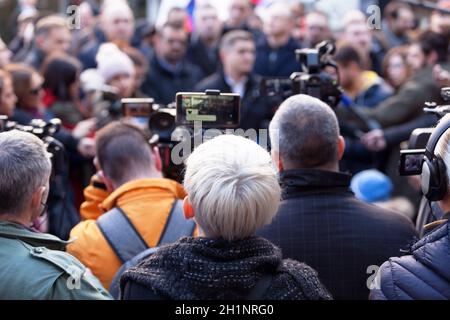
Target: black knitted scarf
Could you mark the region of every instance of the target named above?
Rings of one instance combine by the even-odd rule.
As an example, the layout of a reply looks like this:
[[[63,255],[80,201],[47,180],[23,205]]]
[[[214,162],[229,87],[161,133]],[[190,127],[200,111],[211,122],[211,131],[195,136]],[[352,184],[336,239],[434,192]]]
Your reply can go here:
[[[272,281],[262,298],[275,300],[284,299],[331,299],[331,296],[318,279],[315,271],[306,265],[293,260],[282,260],[281,250],[266,239],[254,237],[232,242],[221,239],[198,238],[186,237],[173,244],[163,246],[154,254],[135,267],[126,271],[121,279],[121,288],[128,281],[132,281],[148,288],[163,298],[170,299],[244,299],[262,276],[269,274],[273,275]]]

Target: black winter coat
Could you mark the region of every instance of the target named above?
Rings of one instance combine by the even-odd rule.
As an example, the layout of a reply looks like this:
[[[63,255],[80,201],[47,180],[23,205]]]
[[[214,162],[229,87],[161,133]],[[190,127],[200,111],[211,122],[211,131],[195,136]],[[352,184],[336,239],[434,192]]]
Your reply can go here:
[[[228,299],[246,299],[262,278],[270,278],[262,289],[257,299],[284,300],[331,299],[331,295],[320,282],[315,271],[308,266],[293,260],[282,260],[281,250],[266,239],[255,237],[229,242],[221,239],[217,240],[205,238],[198,238],[186,237],[173,244],[161,247],[151,256],[136,266],[126,271],[121,278],[121,298],[129,300],[142,299],[206,300],[211,299],[217,300]]]

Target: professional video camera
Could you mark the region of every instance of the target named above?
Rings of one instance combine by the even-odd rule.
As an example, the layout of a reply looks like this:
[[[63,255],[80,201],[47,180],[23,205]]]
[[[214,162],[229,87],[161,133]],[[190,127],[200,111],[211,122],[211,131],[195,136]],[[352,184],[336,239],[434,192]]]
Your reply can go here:
[[[416,128],[411,134],[408,143],[408,148],[400,151],[400,156],[399,175],[406,176],[417,175],[421,174],[423,157],[425,152],[425,148],[432,133],[435,128]],[[426,114],[434,114],[438,120],[440,119],[450,112],[450,104],[439,105],[435,102],[426,102],[423,109]],[[445,102],[450,102],[450,87],[441,88],[441,95]]]
[[[189,139],[189,145],[192,146],[196,135],[203,135],[203,129],[216,129],[221,130],[237,128],[240,120],[240,95],[223,93],[217,90],[207,90],[203,93],[187,92],[181,92],[176,94],[176,101],[166,106],[154,104],[152,98],[142,99],[122,99],[122,117],[141,127],[147,125],[152,135],[150,142],[153,145],[159,147],[160,152],[163,163],[163,170],[166,177],[181,181],[183,164],[174,164],[171,158],[173,147],[184,140]],[[201,132],[195,132],[196,124],[201,124]],[[180,157],[184,156],[180,153]],[[183,133],[190,133],[187,135]]]
[[[424,233],[424,226],[429,223],[439,219],[443,214],[442,210],[436,204],[436,199],[439,199],[439,191],[435,190],[434,183],[440,179],[436,176],[441,173],[430,170],[430,166],[435,166],[434,161],[431,157],[434,157],[426,150],[430,137],[436,128],[417,128],[411,134],[408,143],[408,149],[400,150],[399,173],[402,176],[421,175],[421,185],[423,194],[416,220],[416,229],[421,237]],[[425,113],[436,115],[438,121],[447,114],[450,113],[450,104],[439,105],[434,102],[427,102],[423,109]],[[450,88],[441,88],[441,95],[445,102],[450,102]]]
[[[52,176],[58,175],[64,170],[65,162],[65,150],[64,146],[61,142],[54,138],[54,136],[59,130],[61,126],[61,120],[56,118],[52,119],[48,122],[40,119],[33,119],[29,125],[21,125],[16,122],[9,120],[7,116],[0,116],[0,132],[15,130],[31,133],[33,134],[43,141],[47,149],[51,156],[52,164]]]
[[[261,89],[261,93],[266,96],[279,98],[280,102],[295,94],[306,94],[320,99],[332,107],[336,107],[341,98],[342,93],[339,87],[338,73],[337,71],[338,67],[331,57],[334,53],[336,47],[331,42],[323,41],[314,48],[302,49],[296,49],[295,52],[297,61],[301,64],[302,71],[293,73],[289,78],[267,78],[262,81]],[[326,71],[327,67],[333,69],[336,74],[336,78]]]

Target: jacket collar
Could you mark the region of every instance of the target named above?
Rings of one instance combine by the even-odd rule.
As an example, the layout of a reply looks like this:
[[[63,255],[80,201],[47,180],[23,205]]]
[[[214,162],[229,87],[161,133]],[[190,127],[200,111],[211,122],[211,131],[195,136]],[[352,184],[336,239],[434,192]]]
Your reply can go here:
[[[341,192],[352,194],[349,188],[350,185],[351,175],[339,172],[335,172],[315,169],[295,169],[291,170],[287,170],[280,173],[280,180],[282,188],[282,195],[283,199],[294,197],[306,192],[318,192],[322,193],[327,192]]]
[[[151,197],[153,192],[159,192],[158,198],[162,192],[170,196],[181,199],[185,197],[185,192],[182,186],[175,181],[169,179],[159,178],[150,178],[148,179],[137,179],[124,184],[114,191],[103,201],[101,205],[104,210],[107,211],[111,210],[114,206],[121,206],[121,203],[131,200],[137,195],[141,195],[144,193]]]
[[[36,232],[28,229],[18,224],[6,221],[0,221],[0,237],[20,240],[29,244],[36,247],[42,246],[54,250],[59,250],[64,251],[67,244],[68,244],[72,241],[64,241],[53,235],[45,233]]]

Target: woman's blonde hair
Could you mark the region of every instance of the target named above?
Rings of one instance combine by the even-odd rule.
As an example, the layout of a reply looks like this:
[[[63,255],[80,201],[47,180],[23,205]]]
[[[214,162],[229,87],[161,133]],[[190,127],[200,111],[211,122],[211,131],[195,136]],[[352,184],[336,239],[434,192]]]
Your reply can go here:
[[[207,237],[218,238],[223,238],[230,241],[245,238],[253,235],[258,229],[271,222],[277,211],[280,199],[280,189],[276,173],[271,160],[269,153],[253,141],[235,135],[221,135],[200,145],[187,159],[184,186],[195,212],[195,219],[199,226]]]

